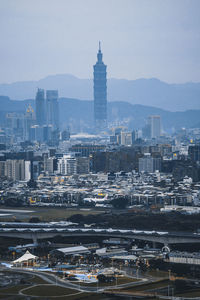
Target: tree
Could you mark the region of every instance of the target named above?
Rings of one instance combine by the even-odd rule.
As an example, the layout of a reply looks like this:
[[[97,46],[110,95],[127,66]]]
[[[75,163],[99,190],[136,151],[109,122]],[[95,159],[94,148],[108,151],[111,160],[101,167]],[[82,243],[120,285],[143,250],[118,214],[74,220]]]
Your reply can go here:
[[[98,281],[102,283],[106,283],[113,282],[115,278],[113,276],[111,277],[106,276],[103,274],[99,274],[97,277]]]
[[[32,217],[29,219],[29,223],[40,223],[41,222],[39,218],[37,217]]]
[[[27,182],[27,186],[30,188],[36,189],[37,188],[37,184],[35,180],[31,179]]]
[[[127,206],[129,201],[128,200],[128,199],[124,197],[120,197],[118,198],[114,198],[111,202],[112,206],[117,209],[123,209]]]
[[[84,216],[80,214],[74,214],[76,215],[73,215],[67,219],[70,221],[76,223],[84,222]]]
[[[99,274],[97,277],[98,281],[104,283],[106,282],[106,276],[102,274]]]
[[[8,206],[14,207],[18,207],[23,205],[23,201],[20,199],[16,197],[9,197],[11,198],[6,198],[5,201],[5,205]]]

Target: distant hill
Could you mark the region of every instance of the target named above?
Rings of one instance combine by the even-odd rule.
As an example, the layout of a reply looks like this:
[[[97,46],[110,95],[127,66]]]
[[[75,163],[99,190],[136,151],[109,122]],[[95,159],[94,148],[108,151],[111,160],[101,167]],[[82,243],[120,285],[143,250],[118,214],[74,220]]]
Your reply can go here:
[[[108,102],[119,101],[125,101],[134,104],[153,106],[172,111],[182,111],[190,109],[200,109],[200,83],[170,84],[166,83],[154,78],[150,79],[139,79],[135,80],[115,79],[108,79]],[[37,81],[33,81],[17,82],[9,84],[0,84],[0,95],[9,97],[17,100],[34,98],[38,87],[46,89],[58,89],[60,98],[61,97],[73,98],[82,100],[86,99],[93,100],[93,84],[92,79],[81,79],[69,74],[65,74],[61,75],[53,75]]]
[[[137,129],[143,127],[149,115],[155,114],[159,114],[161,117],[164,130],[171,132],[173,128],[176,130],[183,127],[188,128],[195,127],[199,122],[200,110],[189,110],[182,112],[172,112],[155,107],[140,105],[133,105],[127,102],[108,102],[108,118],[109,122],[123,121],[131,129]],[[93,101],[67,98],[59,98],[60,108],[60,122],[63,128],[73,124],[73,128],[76,128],[76,131],[85,130],[89,130],[93,123]],[[30,103],[35,109],[35,101],[32,99],[19,101],[17,100],[10,100],[9,97],[4,97],[0,96],[0,125],[2,126],[5,119],[6,112],[24,112]]]

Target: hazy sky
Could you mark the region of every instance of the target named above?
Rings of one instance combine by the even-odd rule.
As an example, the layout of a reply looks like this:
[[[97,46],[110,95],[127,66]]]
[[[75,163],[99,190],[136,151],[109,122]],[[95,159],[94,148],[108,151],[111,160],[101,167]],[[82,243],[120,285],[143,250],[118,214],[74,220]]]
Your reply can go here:
[[[108,66],[108,77],[132,79],[156,77],[163,81],[176,83],[190,81],[200,81],[200,0],[0,0],[0,83],[4,83],[23,80],[37,80],[52,74],[70,73],[81,78],[91,78],[98,48],[98,41],[101,40],[104,61]]]

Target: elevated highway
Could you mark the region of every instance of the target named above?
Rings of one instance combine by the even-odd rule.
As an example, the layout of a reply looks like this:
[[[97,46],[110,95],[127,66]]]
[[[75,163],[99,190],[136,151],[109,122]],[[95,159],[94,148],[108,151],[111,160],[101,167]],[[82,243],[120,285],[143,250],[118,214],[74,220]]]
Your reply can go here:
[[[37,240],[52,238],[56,236],[68,237],[83,236],[109,237],[124,238],[128,239],[137,240],[147,241],[155,243],[160,243],[164,245],[190,243],[200,243],[200,233],[171,232],[163,231],[136,230],[132,229],[92,228],[85,228],[77,227],[73,228],[68,225],[63,224],[41,223],[32,224],[30,223],[0,223],[0,236],[5,237],[9,237],[27,239],[31,239],[35,242],[39,241]]]

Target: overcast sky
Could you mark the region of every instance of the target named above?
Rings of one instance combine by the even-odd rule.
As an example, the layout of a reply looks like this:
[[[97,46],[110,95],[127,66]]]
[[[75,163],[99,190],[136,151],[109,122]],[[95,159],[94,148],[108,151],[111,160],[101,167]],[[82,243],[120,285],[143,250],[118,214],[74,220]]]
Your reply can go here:
[[[5,83],[24,80],[38,80],[48,75],[69,73],[81,78],[92,78],[93,65],[96,61],[96,53],[98,49],[98,40],[102,41],[103,58],[108,67],[108,77],[132,79],[156,77],[161,80],[171,83],[179,83],[191,81],[200,82],[200,0],[0,0],[0,83]]]

